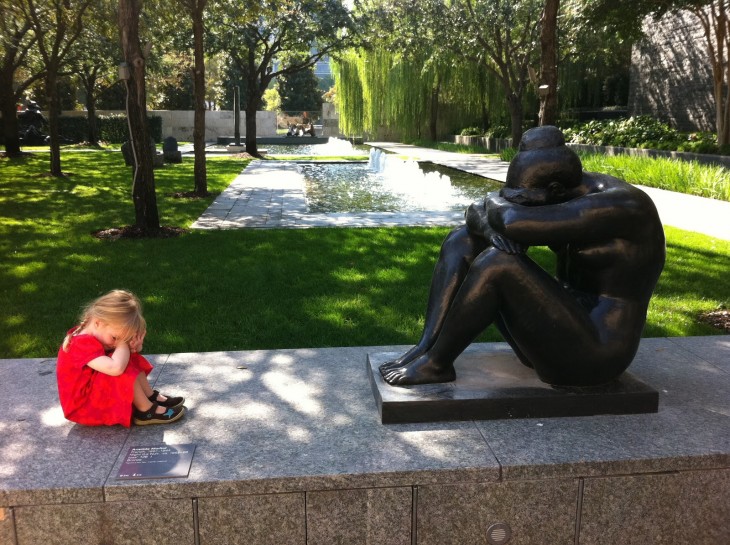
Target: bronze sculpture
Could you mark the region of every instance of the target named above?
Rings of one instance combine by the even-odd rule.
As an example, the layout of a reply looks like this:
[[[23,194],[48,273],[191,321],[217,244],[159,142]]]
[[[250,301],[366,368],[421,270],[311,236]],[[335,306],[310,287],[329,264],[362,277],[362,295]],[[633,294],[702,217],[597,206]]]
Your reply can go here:
[[[522,363],[534,369],[541,381],[558,386],[595,386],[614,380],[627,368],[635,356],[646,319],[648,304],[665,261],[665,242],[663,229],[653,202],[643,191],[613,176],[584,172],[579,157],[565,145],[563,135],[557,128],[546,126],[527,131],[509,168],[504,188],[467,209],[465,225],[452,231],[445,240],[433,275],[422,337],[417,345],[395,360],[379,366],[381,374],[388,383],[399,386],[454,381],[454,360],[490,323],[495,323]],[[554,278],[525,254],[528,246],[547,246],[557,255],[557,270]]]

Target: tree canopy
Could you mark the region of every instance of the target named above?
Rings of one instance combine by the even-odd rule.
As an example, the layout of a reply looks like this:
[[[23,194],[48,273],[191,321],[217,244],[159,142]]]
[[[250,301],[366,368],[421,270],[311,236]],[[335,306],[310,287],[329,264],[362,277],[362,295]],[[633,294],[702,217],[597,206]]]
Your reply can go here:
[[[311,103],[319,99],[307,83],[295,84],[300,93],[292,93],[285,88],[299,76],[308,82],[312,64],[329,54],[337,80],[335,95],[343,131],[399,138],[433,138],[469,126],[496,134],[506,126],[515,140],[526,126],[537,122],[540,84],[557,89],[557,108],[563,117],[574,108],[627,105],[631,44],[640,37],[645,19],[681,11],[693,14],[704,30],[706,51],[712,68],[718,132],[721,143],[730,141],[728,0],[356,0],[350,3],[337,0],[146,0],[140,4],[139,29],[141,44],[152,48],[146,60],[146,99],[148,108],[212,108],[225,106],[238,84],[248,111],[262,107],[263,93],[277,82],[285,109],[301,109],[289,100],[306,92]],[[33,97],[45,108],[58,110],[63,96],[65,109],[79,96],[90,115],[89,141],[94,143],[93,118],[98,103],[117,108],[125,107],[125,91],[118,81],[117,67],[121,59],[116,14],[119,0],[0,0],[0,101],[7,154],[20,152],[13,112],[17,103]],[[555,54],[544,55],[549,7],[555,8]],[[557,58],[557,78],[544,70],[549,57]]]

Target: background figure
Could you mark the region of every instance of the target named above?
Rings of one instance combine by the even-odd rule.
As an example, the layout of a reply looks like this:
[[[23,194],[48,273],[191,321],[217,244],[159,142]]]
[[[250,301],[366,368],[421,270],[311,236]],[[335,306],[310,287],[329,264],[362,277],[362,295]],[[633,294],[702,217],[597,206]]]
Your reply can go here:
[[[494,322],[523,364],[534,368],[541,380],[554,385],[585,386],[602,384],[617,378],[633,360],[643,331],[649,301],[664,264],[665,243],[663,230],[654,204],[644,192],[612,176],[583,172],[579,157],[565,145],[563,135],[556,127],[543,126],[526,132],[508,171],[506,183],[501,192],[489,194],[484,202],[468,207],[465,225],[446,236],[433,276],[423,332],[419,343],[397,359],[379,367],[385,381],[396,386],[455,380],[454,360],[490,324]],[[547,246],[557,255],[557,270],[554,278],[525,254],[528,246]]]

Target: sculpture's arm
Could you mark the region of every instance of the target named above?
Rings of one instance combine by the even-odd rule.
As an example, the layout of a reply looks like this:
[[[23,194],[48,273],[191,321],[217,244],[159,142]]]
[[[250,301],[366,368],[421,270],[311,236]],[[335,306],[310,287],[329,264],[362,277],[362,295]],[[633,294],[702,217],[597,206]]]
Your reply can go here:
[[[483,201],[472,203],[465,212],[465,219],[469,232],[473,235],[479,236],[489,241],[494,231],[489,223],[486,204],[490,197],[497,197],[499,192],[494,192],[488,194]]]
[[[495,231],[489,223],[488,219],[487,202],[491,197],[498,197],[498,191],[490,194],[481,202],[474,203],[468,207],[465,214],[466,222],[469,232],[485,239],[498,249],[511,254],[524,253],[527,249],[527,247],[509,239],[505,236]]]
[[[559,245],[570,241],[575,243],[586,242],[621,236],[632,238],[632,233],[646,217],[647,210],[643,203],[624,190],[607,190],[589,194],[558,204],[527,206],[512,203],[498,196],[490,195],[486,204],[489,224],[493,230],[518,243],[528,245]]]

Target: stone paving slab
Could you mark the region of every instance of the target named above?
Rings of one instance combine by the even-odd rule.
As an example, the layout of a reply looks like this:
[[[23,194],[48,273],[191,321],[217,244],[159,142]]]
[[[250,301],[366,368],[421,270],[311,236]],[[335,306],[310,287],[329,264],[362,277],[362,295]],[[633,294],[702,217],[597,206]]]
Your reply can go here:
[[[157,388],[186,396],[189,412],[183,420],[167,426],[87,428],[66,421],[60,412],[55,385],[54,360],[0,360],[0,506],[143,500],[152,496],[162,499],[407,486],[446,485],[455,483],[596,476],[729,468],[730,458],[730,373],[726,365],[730,336],[683,339],[644,339],[631,372],[660,391],[660,402],[657,414],[382,425],[364,368],[367,353],[401,351],[401,346],[278,350],[160,355],[151,358],[156,365],[153,379]],[[188,479],[120,481],[115,477],[129,446],[148,446],[162,443],[198,445]],[[470,354],[495,348],[494,342],[470,346]]]

